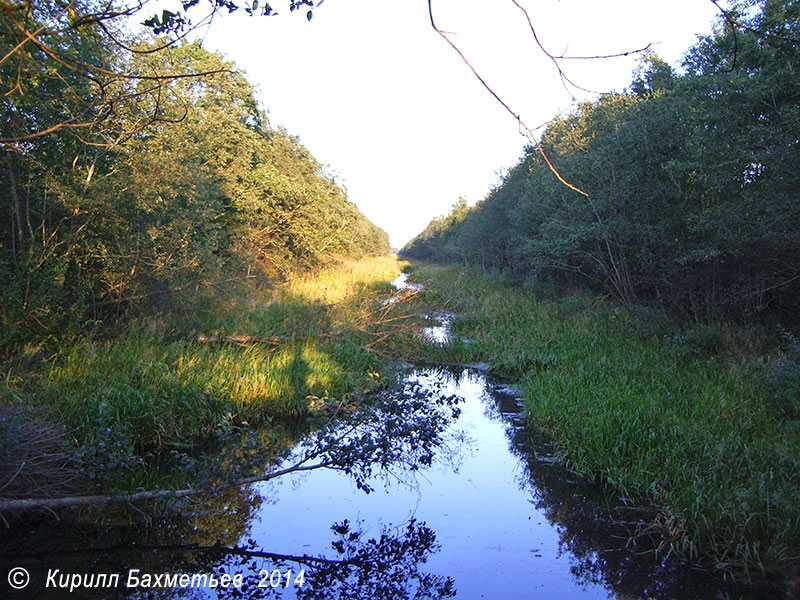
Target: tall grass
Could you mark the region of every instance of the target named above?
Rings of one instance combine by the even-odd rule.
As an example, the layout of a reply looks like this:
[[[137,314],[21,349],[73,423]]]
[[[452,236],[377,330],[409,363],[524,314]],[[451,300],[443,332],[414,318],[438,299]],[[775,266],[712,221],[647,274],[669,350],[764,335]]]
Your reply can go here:
[[[398,275],[400,267],[395,256],[381,256],[368,258],[358,261],[343,262],[336,266],[328,268],[315,274],[296,278],[288,282],[285,287],[286,291],[308,302],[321,302],[325,304],[335,304],[348,299],[353,299],[365,292],[392,291],[391,281]]]
[[[556,439],[565,460],[578,473],[607,480],[628,493],[645,493],[662,507],[661,523],[668,535],[670,548],[691,560],[732,571],[777,569],[800,557],[800,445],[797,420],[782,419],[767,398],[769,361],[741,349],[753,334],[728,328],[673,329],[636,316],[602,300],[577,296],[554,300],[537,299],[533,293],[507,284],[502,278],[439,268],[418,268],[415,277],[426,279],[431,300],[446,303],[462,316],[454,323],[457,334],[469,339],[474,358],[488,360],[496,370],[521,376],[528,415]]]
[[[386,377],[388,367],[382,358],[366,350],[356,334],[326,337],[322,334],[348,326],[372,310],[399,270],[395,258],[381,257],[339,265],[274,288],[241,286],[201,307],[190,322],[182,321],[178,329],[163,319],[137,323],[130,331],[110,341],[85,341],[62,348],[59,354],[0,392],[5,403],[16,401],[48,408],[80,441],[97,438],[99,429],[128,432],[132,446],[139,451],[199,440],[241,423],[255,425],[276,417],[303,415],[318,409],[327,400],[355,396],[377,385]],[[196,338],[198,333],[278,337],[276,344],[254,342],[246,344],[200,343]]]

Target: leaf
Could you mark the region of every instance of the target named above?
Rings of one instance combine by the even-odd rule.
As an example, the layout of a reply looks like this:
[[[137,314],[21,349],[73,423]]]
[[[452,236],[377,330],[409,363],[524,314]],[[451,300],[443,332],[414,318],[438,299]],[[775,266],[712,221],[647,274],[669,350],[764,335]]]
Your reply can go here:
[[[313,11],[311,10],[310,9],[307,13],[307,20],[310,21],[312,20],[313,16]]]

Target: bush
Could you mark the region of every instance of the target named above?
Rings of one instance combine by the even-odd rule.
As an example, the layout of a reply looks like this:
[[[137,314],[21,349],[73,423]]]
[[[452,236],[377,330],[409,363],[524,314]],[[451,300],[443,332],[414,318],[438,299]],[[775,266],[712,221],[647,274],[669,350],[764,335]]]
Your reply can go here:
[[[111,414],[108,403],[101,403],[93,430],[84,441],[76,456],[80,464],[80,471],[99,491],[119,488],[127,476],[143,465],[144,459],[136,455],[131,427],[128,423],[121,423]]]

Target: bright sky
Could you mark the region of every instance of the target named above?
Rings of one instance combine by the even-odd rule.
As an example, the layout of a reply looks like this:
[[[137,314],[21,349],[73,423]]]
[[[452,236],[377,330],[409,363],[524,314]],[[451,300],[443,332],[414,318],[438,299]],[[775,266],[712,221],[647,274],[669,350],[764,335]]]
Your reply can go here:
[[[218,17],[205,34],[205,47],[220,51],[244,70],[256,88],[274,126],[282,126],[298,137],[318,160],[328,166],[363,213],[388,232],[393,246],[400,247],[425,227],[432,218],[446,213],[461,195],[471,204],[483,198],[498,180],[498,174],[516,164],[525,143],[513,118],[486,91],[453,50],[429,26],[427,0],[326,0],[309,23],[303,14],[289,14],[287,0],[272,1],[280,16],[248,18],[237,14]],[[530,13],[542,43],[554,54],[599,55],[638,49],[650,44],[661,57],[675,64],[699,33],[708,33],[717,10],[709,0],[520,0]],[[434,17],[490,85],[531,126],[537,126],[574,105],[573,92],[565,91],[552,64],[536,48],[525,17],[510,0],[433,0]],[[629,85],[636,58],[562,62],[567,74],[582,87],[601,91],[620,90]]]

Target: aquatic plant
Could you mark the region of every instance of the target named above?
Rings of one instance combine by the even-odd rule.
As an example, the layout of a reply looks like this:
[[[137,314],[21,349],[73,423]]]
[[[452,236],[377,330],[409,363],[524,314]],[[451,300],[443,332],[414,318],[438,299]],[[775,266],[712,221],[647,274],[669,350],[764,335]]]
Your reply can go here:
[[[752,334],[708,326],[673,328],[639,323],[640,315],[598,298],[541,299],[531,292],[478,271],[418,265],[414,276],[427,282],[421,298],[464,315],[454,321],[454,333],[469,339],[471,352],[494,367],[521,376],[529,419],[545,429],[556,441],[563,460],[576,472],[609,482],[628,494],[645,494],[663,509],[659,524],[670,540],[662,548],[705,566],[742,575],[749,571],[766,572],[783,569],[799,556],[800,494],[797,477],[800,446],[796,422],[786,410],[796,401],[791,350],[777,367],[771,367],[758,342],[743,350]]]

